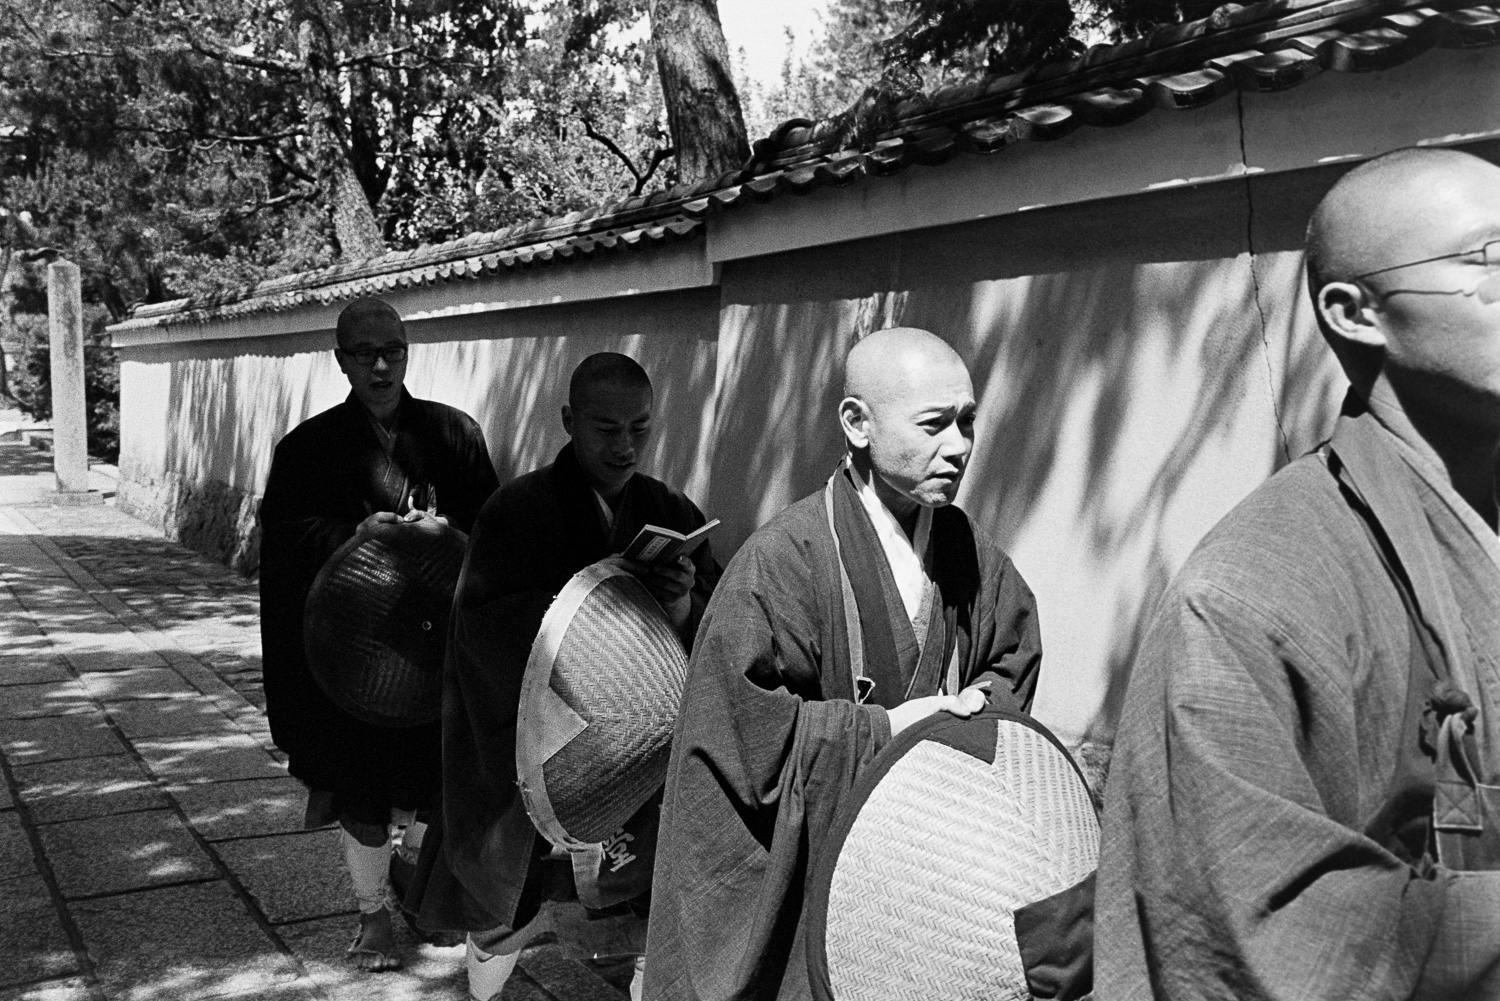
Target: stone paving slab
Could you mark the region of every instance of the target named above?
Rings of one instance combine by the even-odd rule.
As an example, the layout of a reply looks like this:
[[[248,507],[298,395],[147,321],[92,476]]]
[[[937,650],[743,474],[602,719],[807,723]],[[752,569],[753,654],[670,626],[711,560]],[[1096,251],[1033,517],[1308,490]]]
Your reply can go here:
[[[0,990],[0,1001],[92,1001],[92,997],[85,981],[77,977],[64,980],[56,980],[19,987]]]
[[[211,699],[200,695],[184,696],[167,699],[145,699],[106,703],[110,717],[123,735],[130,740],[148,738],[236,732],[235,723],[219,709]]]
[[[63,760],[16,767],[14,773],[20,796],[27,805],[34,823],[47,824],[166,807],[166,800],[132,755],[122,753],[105,757]]]
[[[246,780],[168,788],[171,794],[186,815],[190,824],[209,841],[302,832],[306,803],[306,788],[291,776],[274,779]]]
[[[344,866],[339,834],[334,830],[318,830],[310,832],[220,842],[214,846],[221,859],[234,872],[273,924],[338,914],[352,913],[356,907],[353,885]]]
[[[18,815],[12,811],[0,813],[0,889],[12,881],[38,876],[31,844],[25,833]]]
[[[0,719],[28,718],[76,713],[90,713],[97,708],[81,685],[75,679],[61,682],[7,686],[0,694]]]
[[[5,640],[5,651],[0,653],[0,686],[66,681],[72,678],[66,659],[52,653],[50,642],[38,633],[35,643]]]
[[[373,976],[353,968],[344,956],[358,926],[354,916],[341,916],[282,925],[276,930],[329,1001],[362,1001],[375,995],[386,1001],[453,1001],[467,997],[467,985],[463,970],[464,947],[440,948],[418,942],[401,921],[396,922],[397,939],[405,959],[402,969]],[[540,995],[517,994],[508,983],[501,1001],[545,1001]]]
[[[81,674],[79,680],[86,691],[97,700],[107,702],[134,699],[161,699],[177,697],[193,697],[200,694],[179,673],[165,666],[157,667],[139,667]]]
[[[0,882],[0,900],[4,901],[4,915],[0,922],[0,987],[79,973],[79,964],[60,922],[51,894],[40,876],[30,875]]]
[[[171,999],[177,1001],[230,996],[269,996],[278,988],[295,987],[299,973],[295,961],[279,950],[223,882],[211,882],[94,899],[72,906],[87,950],[96,965],[97,975],[107,997],[113,999]]]
[[[0,721],[0,749],[15,766],[52,761],[123,753],[127,751],[101,711],[71,715]]]
[[[46,853],[53,866],[60,889],[67,898],[114,893],[161,884],[218,877],[218,870],[172,811],[158,810],[45,825],[38,829]]]
[[[258,778],[274,778],[286,776],[285,767],[274,758],[252,736],[237,731],[169,737],[140,739],[133,742],[136,749],[147,762],[158,777],[179,784]]]

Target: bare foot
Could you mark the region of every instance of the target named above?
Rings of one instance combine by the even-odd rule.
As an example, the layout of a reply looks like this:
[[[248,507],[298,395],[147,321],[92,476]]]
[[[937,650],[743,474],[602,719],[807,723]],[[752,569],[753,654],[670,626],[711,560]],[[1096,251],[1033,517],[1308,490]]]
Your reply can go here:
[[[375,972],[383,972],[399,969],[402,963],[396,943],[389,910],[383,907],[376,911],[360,914],[360,932],[346,954],[359,969]]]

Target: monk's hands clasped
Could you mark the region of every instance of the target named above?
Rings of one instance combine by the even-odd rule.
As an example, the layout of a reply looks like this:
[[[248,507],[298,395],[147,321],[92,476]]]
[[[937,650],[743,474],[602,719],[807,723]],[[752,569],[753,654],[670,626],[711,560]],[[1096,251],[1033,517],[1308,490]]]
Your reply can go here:
[[[674,627],[680,631],[686,624],[691,612],[691,590],[695,580],[696,569],[690,557],[683,555],[670,562],[652,564],[620,556],[610,557],[603,562],[619,567],[629,573],[642,583],[662,607]]]
[[[947,712],[959,718],[967,718],[985,707],[991,681],[985,681],[967,688],[955,695],[951,694],[922,697],[909,700],[894,708],[887,710],[892,736],[938,712]]]
[[[356,537],[360,538],[377,537],[383,534],[412,527],[434,533],[441,532],[449,526],[447,518],[417,508],[402,516],[390,511],[376,512],[370,515],[359,524],[356,530]]]

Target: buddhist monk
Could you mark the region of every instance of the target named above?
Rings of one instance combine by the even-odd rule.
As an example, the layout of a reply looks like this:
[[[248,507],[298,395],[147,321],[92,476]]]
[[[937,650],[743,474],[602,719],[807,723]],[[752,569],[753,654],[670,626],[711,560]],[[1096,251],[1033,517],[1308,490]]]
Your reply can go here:
[[[652,431],[654,392],[646,372],[628,356],[607,351],[587,357],[573,373],[561,417],[570,440],[552,463],[505,484],[478,515],[456,596],[444,682],[444,823],[422,848],[419,921],[424,928],[466,931],[469,994],[476,1001],[498,999],[523,947],[549,928],[546,901],[583,899],[598,916],[638,920],[643,941],[646,896],[651,883],[651,861],[637,846],[633,863],[616,873],[596,866],[580,873],[567,852],[555,852],[529,819],[518,789],[515,751],[518,708],[526,663],[548,606],[575,573],[601,560],[613,559],[645,583],[689,648],[720,570],[707,541],[689,557],[655,569],[617,556],[647,523],[687,534],[706,523],[703,514],[684,494],[637,469]],[[639,847],[654,839],[658,804],[653,799],[631,823]]]
[[[1034,597],[1007,555],[953,504],[973,447],[976,404],[968,370],[950,346],[930,332],[906,328],[873,332],[849,351],[838,418],[848,455],[821,489],[784,511],[752,535],[727,568],[699,630],[671,752],[652,905],[645,993],[653,1001],[808,998],[811,991],[803,952],[805,878],[842,799],[876,753],[899,731],[939,711],[967,717],[990,701],[1013,710],[1028,710],[1040,667],[1041,645]]]
[[[262,533],[260,582],[264,685],[273,740],[288,756],[288,770],[310,788],[306,821],[310,828],[338,822],[360,912],[360,930],[349,952],[358,967],[379,972],[401,965],[390,921],[394,899],[388,880],[392,849],[391,824],[408,828],[414,843],[420,826],[413,814],[437,808],[441,787],[439,724],[397,729],[364,723],[337,707],[310,676],[303,645],[303,611],[313,581],[329,557],[351,538],[437,520],[465,533],[498,483],[482,432],[473,419],[453,407],[412,397],[403,387],[409,351],[402,317],[382,300],[368,298],[352,301],[337,318],[335,356],[352,389],[346,401],[301,423],[277,444],[260,511]]]
[[[1351,385],[1330,441],[1281,470],[1226,516],[1203,540],[1169,587],[1145,636],[1127,692],[1108,787],[1099,874],[1096,955],[1099,996],[1114,1000],[1500,998],[1500,802],[1500,567],[1495,482],[1500,443],[1500,168],[1461,152],[1429,149],[1392,152],[1348,171],[1318,204],[1307,230],[1307,276],[1317,322]]]

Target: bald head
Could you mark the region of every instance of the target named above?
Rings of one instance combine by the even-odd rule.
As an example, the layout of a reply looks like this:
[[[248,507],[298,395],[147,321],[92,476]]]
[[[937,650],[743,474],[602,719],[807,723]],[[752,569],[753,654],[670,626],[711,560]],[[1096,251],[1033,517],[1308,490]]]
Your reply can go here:
[[[1315,300],[1321,287],[1331,282],[1344,281],[1403,262],[1431,256],[1426,249],[1441,240],[1452,216],[1463,211],[1459,201],[1466,180],[1492,185],[1500,181],[1500,169],[1475,156],[1449,149],[1412,148],[1393,151],[1363,163],[1343,176],[1320,201],[1309,222],[1306,243],[1309,288]]]
[[[644,392],[649,399],[652,389],[650,379],[644,369],[633,359],[623,354],[612,352],[599,352],[584,359],[575,369],[571,377],[569,387],[569,405],[575,412],[587,408],[591,397],[601,388]]]
[[[894,394],[905,392],[915,384],[930,380],[934,374],[962,370],[967,380],[967,369],[957,352],[938,336],[919,328],[901,327],[877,331],[861,339],[849,352],[846,359],[844,395],[874,403],[887,400]]]
[[[1350,171],[1331,188],[1311,215],[1307,238],[1308,281],[1319,326],[1349,376],[1354,392],[1373,406],[1423,417],[1425,435],[1438,435],[1440,428],[1478,422],[1500,426],[1500,273],[1488,247],[1500,247],[1500,169],[1483,159],[1453,150],[1409,148],[1378,157]]]
[[[382,300],[375,298],[360,298],[349,303],[340,313],[337,321],[336,336],[338,345],[346,349],[363,334],[370,341],[405,340],[404,323],[398,312]]]
[[[951,502],[956,494],[972,444],[975,405],[971,380],[963,360],[946,342],[928,331],[914,328],[893,328],[869,334],[851,349],[846,359],[844,400],[840,403],[840,420],[856,470],[876,484],[878,494],[892,511],[903,517],[918,506],[937,507]]]

